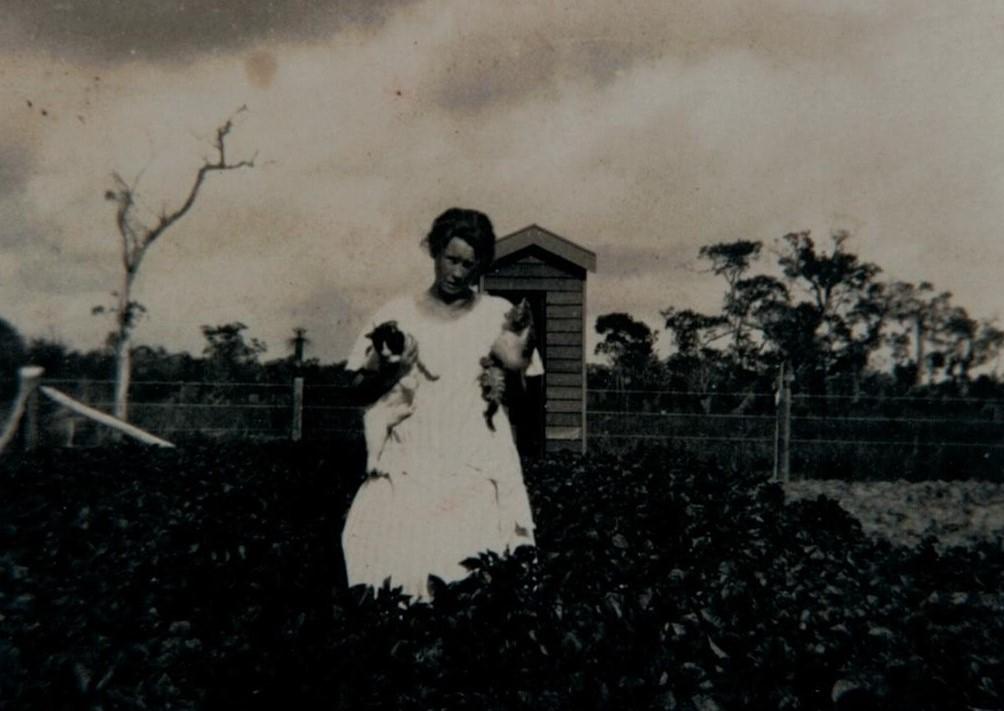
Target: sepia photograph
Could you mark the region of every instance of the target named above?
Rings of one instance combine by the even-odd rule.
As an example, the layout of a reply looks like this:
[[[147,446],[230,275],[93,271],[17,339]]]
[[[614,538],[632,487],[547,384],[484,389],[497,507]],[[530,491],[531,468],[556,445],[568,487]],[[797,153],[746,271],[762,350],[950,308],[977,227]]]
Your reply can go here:
[[[0,0],[0,709],[62,709],[743,710],[1004,710],[1004,303],[999,286],[1004,260],[1004,5],[995,2],[763,0]]]

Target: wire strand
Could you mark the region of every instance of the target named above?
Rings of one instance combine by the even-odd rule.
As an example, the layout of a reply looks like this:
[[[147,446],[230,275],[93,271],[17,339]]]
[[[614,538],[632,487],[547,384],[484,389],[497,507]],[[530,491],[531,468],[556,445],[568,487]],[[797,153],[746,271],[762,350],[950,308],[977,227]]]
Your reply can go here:
[[[773,438],[766,437],[762,438],[734,437],[724,436],[720,437],[712,436],[687,436],[665,435],[637,434],[619,434],[590,432],[588,436],[592,438],[615,439],[646,439],[684,441],[705,441],[728,442],[753,442],[765,444],[773,442]]]

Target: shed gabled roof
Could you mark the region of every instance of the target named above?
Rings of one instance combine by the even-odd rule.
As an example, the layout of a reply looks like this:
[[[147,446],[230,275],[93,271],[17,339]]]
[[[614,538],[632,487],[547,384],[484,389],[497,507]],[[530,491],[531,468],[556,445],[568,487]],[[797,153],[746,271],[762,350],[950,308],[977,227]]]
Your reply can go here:
[[[499,239],[496,243],[496,260],[501,259],[527,248],[535,246],[550,252],[583,269],[596,272],[596,254],[535,224],[531,225]]]

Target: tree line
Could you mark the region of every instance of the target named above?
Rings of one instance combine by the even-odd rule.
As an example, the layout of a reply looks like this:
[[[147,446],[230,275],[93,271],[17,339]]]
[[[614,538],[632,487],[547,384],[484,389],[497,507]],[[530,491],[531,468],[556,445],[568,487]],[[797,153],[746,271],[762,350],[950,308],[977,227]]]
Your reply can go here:
[[[759,241],[741,240],[701,246],[699,256],[711,277],[720,279],[723,290],[720,311],[709,313],[671,306],[661,311],[664,328],[674,347],[670,355],[659,359],[654,348],[659,334],[645,323],[622,311],[598,316],[594,327],[602,338],[595,351],[606,358],[606,365],[589,365],[590,386],[598,389],[677,390],[697,393],[736,392],[771,386],[783,363],[790,368],[801,392],[824,395],[940,393],[965,396],[998,391],[999,380],[996,371],[978,372],[996,360],[1004,344],[1004,333],[989,321],[976,319],[946,291],[939,291],[929,282],[882,281],[882,269],[849,251],[846,231],[833,234],[828,249],[820,249],[807,231],[784,235],[777,256],[777,277],[760,269],[765,246]],[[132,373],[138,380],[276,383],[301,375],[315,382],[338,383],[344,380],[344,362],[328,364],[303,357],[306,333],[298,327],[287,342],[288,355],[264,361],[267,347],[240,322],[200,326],[205,343],[200,356],[140,344],[131,349]],[[6,344],[1,349],[8,360],[43,365],[49,378],[109,380],[116,376],[119,338],[112,332],[105,347],[81,353],[51,339],[35,339],[25,344],[6,323],[0,333]]]
[[[205,342],[200,355],[193,355],[186,351],[171,351],[161,346],[135,345],[131,350],[131,372],[137,382],[245,383],[258,384],[289,383],[293,377],[303,377],[317,383],[338,384],[346,380],[344,361],[324,365],[316,358],[303,358],[303,349],[307,341],[304,329],[294,329],[294,335],[286,344],[291,348],[288,355],[265,360],[267,345],[249,334],[247,326],[240,321],[200,327]],[[9,326],[5,332],[9,346],[3,349],[6,353],[17,354],[7,372],[12,372],[15,365],[29,363],[45,368],[46,377],[52,379],[114,381],[117,368],[117,349],[114,337],[110,337],[106,347],[84,351],[73,349],[59,341],[43,338],[30,339],[26,344]]]
[[[936,289],[931,282],[884,281],[880,266],[863,260],[848,248],[848,232],[835,232],[826,247],[818,246],[808,231],[787,233],[780,241],[775,270],[763,269],[764,246],[761,241],[741,240],[701,246],[698,256],[711,276],[720,280],[723,292],[720,310],[710,313],[670,306],[659,313],[674,348],[669,357],[657,358],[654,347],[658,333],[626,312],[608,313],[596,319],[595,329],[602,338],[595,352],[607,357],[608,365],[590,367],[590,385],[595,388],[680,390],[708,395],[702,402],[709,410],[715,392],[770,392],[783,365],[793,376],[800,393],[849,397],[920,394],[977,397],[1000,393],[997,371],[984,369],[995,362],[1004,344],[1004,333],[990,322],[973,317],[949,292]],[[742,410],[744,401],[733,401],[732,406]]]
[[[596,350],[609,364],[589,367],[589,384],[595,389],[679,390],[704,394],[702,408],[711,409],[715,392],[761,392],[769,389],[782,365],[793,375],[801,393],[850,395],[931,392],[980,396],[1000,389],[996,372],[978,374],[981,368],[996,360],[1004,342],[1004,333],[989,322],[974,318],[947,293],[927,282],[882,281],[882,269],[847,250],[848,232],[833,233],[828,250],[818,248],[807,230],[784,235],[773,275],[760,269],[764,249],[761,241],[741,240],[711,244],[700,248],[699,257],[723,286],[722,305],[716,314],[669,306],[660,313],[675,350],[666,359],[655,356],[656,331],[623,311],[600,316],[594,325],[602,339]],[[146,251],[191,210],[208,175],[255,167],[256,156],[234,161],[228,154],[226,142],[243,107],[215,129],[211,155],[196,167],[182,204],[151,215],[141,211],[137,178],[130,183],[115,172],[114,187],[103,194],[114,206],[123,277],[110,305],[94,306],[94,313],[111,315],[115,324],[105,348],[81,354],[49,339],[25,343],[0,319],[0,396],[6,397],[14,367],[27,359],[45,367],[49,376],[115,381],[114,414],[126,420],[131,378],[169,381],[282,382],[299,373],[319,383],[341,383],[344,364],[323,365],[302,359],[303,330],[296,332],[301,346],[291,356],[262,363],[264,345],[249,336],[241,322],[201,327],[207,342],[201,357],[133,344],[133,332],[145,309],[131,294]],[[733,407],[744,409],[751,401],[748,397]]]

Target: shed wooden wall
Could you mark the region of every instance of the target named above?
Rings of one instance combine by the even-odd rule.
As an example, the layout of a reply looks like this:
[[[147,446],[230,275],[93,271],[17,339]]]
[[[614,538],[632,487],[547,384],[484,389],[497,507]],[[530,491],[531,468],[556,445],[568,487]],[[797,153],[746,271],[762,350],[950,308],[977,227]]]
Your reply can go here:
[[[541,331],[545,372],[545,446],[548,451],[567,449],[584,452],[585,434],[585,378],[584,335],[585,271],[539,249],[530,249],[498,264],[485,276],[484,285],[488,292],[511,291],[535,291],[544,293],[546,318]]]

